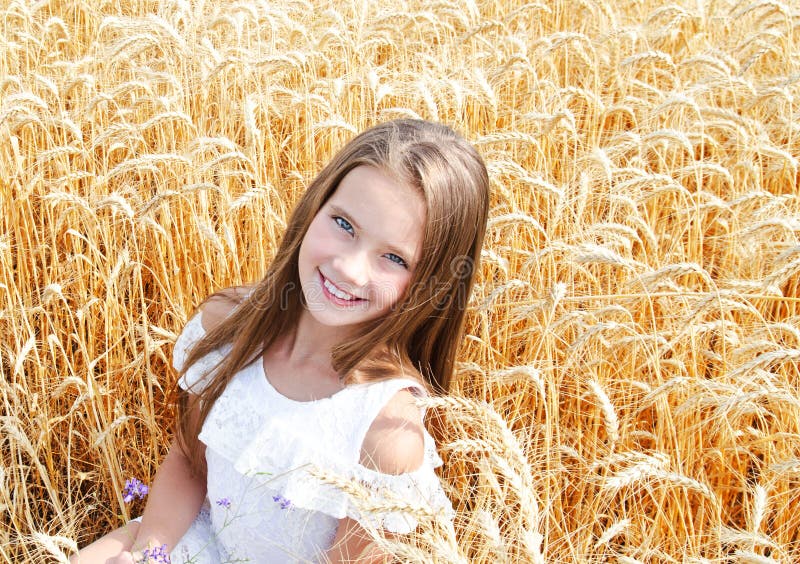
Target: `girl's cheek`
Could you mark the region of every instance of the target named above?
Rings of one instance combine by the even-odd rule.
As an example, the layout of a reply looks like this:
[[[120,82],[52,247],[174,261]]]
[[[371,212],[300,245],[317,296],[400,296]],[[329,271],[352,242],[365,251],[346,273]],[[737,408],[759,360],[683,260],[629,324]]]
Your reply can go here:
[[[410,274],[406,270],[394,277],[392,283],[388,285],[394,289],[395,299],[399,299],[406,291],[408,287],[410,280]]]

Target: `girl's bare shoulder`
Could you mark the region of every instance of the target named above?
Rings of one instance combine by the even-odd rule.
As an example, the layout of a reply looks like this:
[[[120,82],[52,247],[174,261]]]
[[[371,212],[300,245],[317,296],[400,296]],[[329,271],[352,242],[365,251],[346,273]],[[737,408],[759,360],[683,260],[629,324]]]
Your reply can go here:
[[[414,394],[407,388],[397,392],[384,407],[370,426],[362,445],[361,462],[364,466],[383,473],[395,475],[413,471],[419,468],[424,458],[424,428],[420,410],[417,406]]]
[[[247,297],[253,286],[235,286],[220,290],[212,294],[198,307],[198,311],[202,312],[202,324],[206,333],[215,327],[230,314],[231,310],[243,302]]]

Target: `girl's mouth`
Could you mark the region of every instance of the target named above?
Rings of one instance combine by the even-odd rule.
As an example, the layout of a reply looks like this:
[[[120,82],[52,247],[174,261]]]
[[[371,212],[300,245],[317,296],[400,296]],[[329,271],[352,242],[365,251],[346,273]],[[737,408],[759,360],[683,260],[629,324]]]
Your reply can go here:
[[[330,301],[337,305],[348,306],[364,302],[365,300],[352,295],[340,289],[319,272],[320,277],[321,287],[326,298]]]

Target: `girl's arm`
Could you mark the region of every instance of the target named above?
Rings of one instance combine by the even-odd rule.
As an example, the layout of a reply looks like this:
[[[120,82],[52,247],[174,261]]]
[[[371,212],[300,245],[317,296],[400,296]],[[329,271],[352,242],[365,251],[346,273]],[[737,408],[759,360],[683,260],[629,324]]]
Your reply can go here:
[[[166,544],[168,551],[172,549],[191,525],[200,510],[206,495],[206,477],[192,471],[188,459],[177,442],[173,441],[168,454],[159,468],[149,493],[141,524],[132,546],[133,553],[149,547]]]
[[[167,552],[171,551],[188,529],[196,517],[205,499],[207,485],[204,467],[198,471],[193,471],[189,460],[175,438],[166,457],[157,471],[148,495],[142,520],[130,550],[134,554],[145,549],[167,545]],[[199,398],[195,395],[190,393],[189,406],[189,417],[199,417]],[[131,553],[123,553],[119,562],[126,562]],[[200,460],[205,463],[204,452],[201,452]],[[204,450],[204,445],[198,442],[198,447]]]
[[[141,523],[133,521],[98,540],[71,557],[70,562],[76,564],[131,564],[139,560],[133,556],[145,548],[166,545],[170,551],[192,523],[202,504],[206,493],[206,477],[191,473],[188,460],[177,443],[173,441],[168,454],[157,471],[150,491]],[[193,407],[193,415],[197,411]]]
[[[374,544],[372,540],[357,521],[347,517],[341,519],[332,546],[326,553],[322,560],[322,564],[343,564],[347,563],[374,564],[389,562],[392,558]]]

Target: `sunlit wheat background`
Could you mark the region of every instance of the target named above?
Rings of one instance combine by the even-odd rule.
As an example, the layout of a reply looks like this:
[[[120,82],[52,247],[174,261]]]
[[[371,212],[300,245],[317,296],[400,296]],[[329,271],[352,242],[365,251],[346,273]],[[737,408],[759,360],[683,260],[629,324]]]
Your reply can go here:
[[[453,395],[430,402],[430,413],[441,418],[442,480],[458,512],[454,528],[438,525],[417,507],[422,525],[413,538],[385,540],[401,561],[481,562],[800,562],[800,175],[800,12],[797,5],[775,1],[554,0],[545,2],[380,0],[292,1],[3,0],[0,29],[0,557],[8,561],[56,561],[142,510],[123,503],[120,492],[127,476],[150,482],[170,440],[171,344],[195,306],[214,289],[258,279],[269,263],[294,201],[330,156],[359,130],[390,118],[418,116],[451,124],[477,145],[487,162],[493,189],[490,224]]]

